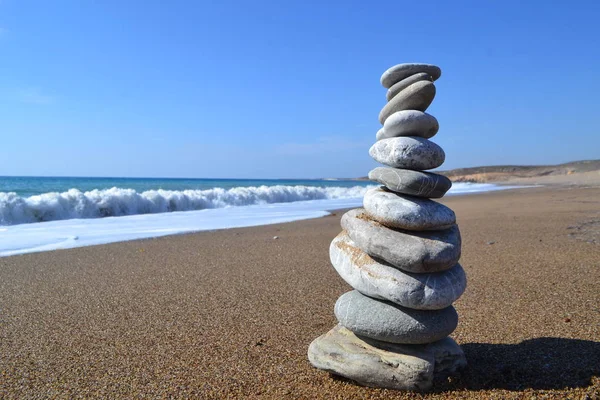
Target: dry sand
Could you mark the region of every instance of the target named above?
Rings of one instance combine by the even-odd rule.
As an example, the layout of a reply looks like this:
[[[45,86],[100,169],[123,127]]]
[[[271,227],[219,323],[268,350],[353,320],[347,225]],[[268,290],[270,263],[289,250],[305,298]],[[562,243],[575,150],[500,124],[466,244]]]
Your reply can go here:
[[[146,398],[373,398],[599,398],[600,385],[600,188],[557,187],[529,189],[446,198],[442,200],[456,211],[463,238],[463,265],[469,277],[469,288],[456,305],[461,321],[453,336],[463,347],[470,365],[461,378],[441,382],[437,390],[427,396],[360,387],[311,367],[305,355],[309,342],[335,325],[333,307],[337,297],[350,289],[334,271],[328,260],[328,244],[340,230],[339,214],[319,219],[254,228],[236,229],[0,258],[0,398],[71,398],[75,397]]]
[[[511,185],[513,184],[524,185],[545,185],[575,187],[577,186],[582,187],[600,187],[600,170],[597,171],[592,171],[568,175],[541,176],[532,178],[520,178],[514,177],[504,182]]]

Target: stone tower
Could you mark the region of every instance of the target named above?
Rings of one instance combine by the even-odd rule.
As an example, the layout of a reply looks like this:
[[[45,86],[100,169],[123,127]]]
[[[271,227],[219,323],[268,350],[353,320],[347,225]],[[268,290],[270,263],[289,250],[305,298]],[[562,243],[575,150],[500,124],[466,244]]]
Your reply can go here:
[[[370,171],[369,178],[383,186],[368,191],[364,198],[364,208],[351,210],[342,217],[342,232],[331,242],[330,255],[332,264],[341,277],[355,289],[342,295],[335,304],[335,315],[340,323],[330,331],[312,342],[308,351],[309,360],[315,367],[346,377],[366,386],[423,391],[432,387],[434,377],[452,374],[467,364],[462,350],[449,336],[457,326],[458,316],[452,305],[466,289],[466,276],[458,261],[461,254],[461,239],[454,212],[447,207],[430,199],[442,197],[451,187],[451,181],[444,176],[424,171],[439,167],[445,160],[444,150],[430,140],[439,130],[438,120],[425,112],[434,99],[436,91],[434,83],[441,75],[440,67],[428,64],[399,64],[382,73],[381,83],[387,90],[387,102],[378,116],[383,127],[376,133],[376,142],[368,153],[383,166]]]

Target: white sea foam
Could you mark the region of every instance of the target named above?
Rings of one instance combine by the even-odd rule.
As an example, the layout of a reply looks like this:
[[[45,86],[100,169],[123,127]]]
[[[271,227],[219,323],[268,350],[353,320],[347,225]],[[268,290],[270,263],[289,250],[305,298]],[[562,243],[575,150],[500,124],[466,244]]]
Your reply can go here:
[[[208,230],[264,225],[320,217],[328,214],[327,210],[358,207],[362,204],[362,196],[368,187],[339,188],[287,187],[238,188],[229,190],[215,189],[207,191],[185,191],[180,192],[152,191],[139,194],[132,190],[116,189],[83,193],[73,190],[61,194],[53,193],[27,198],[21,198],[13,194],[0,193],[0,208],[2,217],[23,222],[35,215],[32,210],[39,210],[40,214],[56,220],[47,222],[13,224],[0,227],[0,256],[4,256],[77,247]],[[454,185],[449,194],[456,194],[507,189],[513,187],[482,184],[467,184],[459,183]],[[119,217],[93,218],[104,214],[100,210],[110,210]],[[203,210],[166,212],[178,207],[190,209],[199,205]],[[302,196],[323,196],[324,198],[313,200],[302,199]],[[205,197],[190,199],[190,192],[193,196]],[[77,215],[80,219],[65,219]],[[8,212],[3,208],[12,207]]]
[[[164,213],[88,219],[74,219],[6,226],[4,231],[0,231],[0,256],[6,256],[34,252],[62,249],[161,236],[208,230],[264,225],[327,216],[327,210],[356,207],[360,205],[363,199],[359,198],[318,200],[209,209],[194,211]]]
[[[218,188],[206,190],[186,190],[180,191],[152,190],[139,193],[132,189],[113,188],[104,190],[95,190],[84,192],[74,189],[61,193],[54,192],[28,197],[21,197],[14,193],[0,192],[0,225],[9,225],[79,218],[94,218],[209,209],[264,204],[284,203],[311,200],[354,198],[364,196],[367,186],[341,187],[279,186],[241,187],[226,189]]]

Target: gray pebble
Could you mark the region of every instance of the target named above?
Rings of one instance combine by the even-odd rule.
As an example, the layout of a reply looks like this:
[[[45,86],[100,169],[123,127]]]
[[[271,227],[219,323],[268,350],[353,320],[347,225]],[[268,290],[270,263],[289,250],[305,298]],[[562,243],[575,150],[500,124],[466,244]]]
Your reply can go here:
[[[381,260],[376,260],[357,247],[344,230],[332,242],[330,246],[330,257],[332,264],[338,273],[350,286],[364,294],[377,299],[388,301],[407,308],[418,310],[439,310],[448,307],[462,295],[466,288],[466,277],[464,271],[460,265],[456,264],[451,268],[441,272],[429,273],[413,273],[405,272]]]
[[[370,148],[369,153],[373,159],[381,163],[395,168],[417,170],[426,170],[436,168],[442,165],[445,160],[445,154],[442,148],[433,142],[420,137],[404,136],[384,139],[378,141]]]
[[[434,136],[439,131],[439,124],[436,118],[429,114],[415,110],[403,110],[394,113],[387,118],[384,124],[382,133],[378,135],[377,140],[394,137],[403,136],[419,136],[428,139]]]
[[[391,87],[388,90],[386,94],[386,99],[389,101],[397,94],[404,89],[414,83],[421,81],[428,81],[432,82],[433,81],[430,75],[427,73],[421,72],[423,73],[418,73],[410,76],[396,83]]]
[[[433,101],[436,93],[435,85],[429,81],[419,81],[407,87],[395,96],[384,106],[379,115],[379,120],[381,124],[384,124],[385,120],[391,115],[396,112],[404,110],[412,110],[425,111]]]
[[[348,212],[342,217],[341,222],[343,229],[347,231],[349,237],[358,248],[371,256],[384,261],[401,270],[414,273],[428,273],[448,270],[458,263],[461,255],[461,238],[458,226],[454,225],[449,229],[437,231],[410,232],[385,227],[379,223],[368,218],[363,209],[355,209]]]
[[[456,221],[455,213],[449,208],[441,204],[431,200],[410,196],[397,194],[389,191],[384,188],[374,188],[368,190],[364,196],[363,203],[366,213],[373,219],[385,226],[400,229],[415,231],[447,229],[454,225]]]
[[[441,75],[441,69],[435,65],[420,63],[402,63],[394,66],[385,71],[381,76],[380,81],[383,87],[389,88],[398,82],[412,75],[419,73],[426,73],[431,76],[433,81],[437,80]]]
[[[365,337],[385,342],[405,344],[422,344],[434,342],[444,338],[454,331],[458,323],[458,316],[455,309],[451,306],[441,310],[417,310],[405,308],[392,303],[370,298],[354,290],[344,294],[337,300],[334,311],[339,323],[360,337]]]
[[[445,176],[433,173],[403,169],[399,169],[386,167],[378,167],[369,172],[368,176],[370,180],[378,182],[385,186],[390,190],[399,193],[421,197],[432,198],[441,198],[452,187],[452,182]]]

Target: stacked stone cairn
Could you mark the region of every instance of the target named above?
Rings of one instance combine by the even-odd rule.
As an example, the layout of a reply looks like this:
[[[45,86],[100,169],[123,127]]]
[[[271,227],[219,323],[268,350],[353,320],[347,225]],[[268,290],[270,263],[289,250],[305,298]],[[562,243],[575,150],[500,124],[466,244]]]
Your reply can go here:
[[[362,385],[402,390],[425,391],[432,387],[434,380],[453,374],[466,365],[464,354],[455,341],[448,336],[457,328],[458,316],[451,304],[460,297],[466,288],[465,272],[458,262],[461,254],[461,239],[454,211],[430,198],[441,198],[451,187],[451,181],[444,176],[424,171],[439,167],[445,160],[445,152],[430,140],[438,131],[439,126],[436,118],[424,112],[433,101],[436,90],[433,82],[441,76],[441,68],[428,64],[399,64],[385,71],[381,78],[382,85],[387,89],[387,103],[380,113],[379,120],[383,126],[376,134],[376,142],[368,152],[377,161],[387,166],[375,168],[368,177],[384,186],[366,192],[362,208],[349,211],[341,219],[343,231],[331,242],[330,255],[332,264],[341,277],[355,289],[342,295],[336,302],[334,312],[339,324],[330,331],[312,342],[308,351],[309,360],[316,367],[353,380]]]

